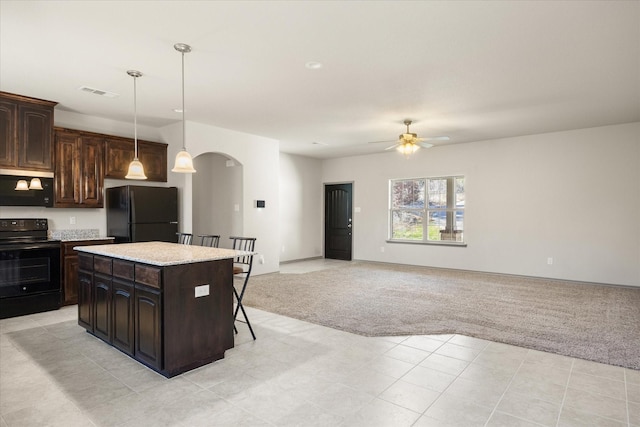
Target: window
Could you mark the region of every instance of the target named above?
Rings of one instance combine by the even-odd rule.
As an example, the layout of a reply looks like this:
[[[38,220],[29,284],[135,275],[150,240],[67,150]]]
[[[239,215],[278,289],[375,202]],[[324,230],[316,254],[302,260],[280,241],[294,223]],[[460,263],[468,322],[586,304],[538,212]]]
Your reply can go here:
[[[463,243],[465,197],[464,188],[464,177],[460,176],[448,177],[422,178],[390,181],[390,240],[424,242],[434,242]]]

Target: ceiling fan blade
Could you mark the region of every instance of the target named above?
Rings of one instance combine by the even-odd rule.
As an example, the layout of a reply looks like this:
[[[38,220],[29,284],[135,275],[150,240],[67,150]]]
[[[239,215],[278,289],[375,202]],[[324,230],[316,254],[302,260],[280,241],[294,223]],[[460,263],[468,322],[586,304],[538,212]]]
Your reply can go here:
[[[418,142],[418,145],[424,148],[430,148],[434,146],[434,145],[429,143],[423,142]]]
[[[388,143],[397,142],[397,140],[386,140],[382,141],[371,141],[368,143]]]
[[[419,138],[423,141],[449,141],[450,139],[450,137],[446,136],[434,136],[436,137]]]
[[[399,145],[401,144],[395,144],[393,145],[386,148],[385,147],[385,151],[388,150],[394,149],[395,148]]]

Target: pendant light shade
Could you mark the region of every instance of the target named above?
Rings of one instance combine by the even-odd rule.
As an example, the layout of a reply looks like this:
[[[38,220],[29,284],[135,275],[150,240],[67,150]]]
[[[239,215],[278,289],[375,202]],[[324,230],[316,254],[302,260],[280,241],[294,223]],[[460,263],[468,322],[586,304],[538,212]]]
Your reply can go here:
[[[136,158],[130,162],[128,169],[127,175],[124,177],[127,179],[134,179],[143,180],[147,178],[144,172],[144,168],[141,162]]]
[[[195,173],[196,171],[193,166],[193,161],[191,155],[187,152],[186,147],[185,113],[184,78],[184,57],[185,53],[189,53],[192,49],[188,44],[178,43],[174,45],[175,50],[182,53],[182,114],[183,136],[183,146],[181,151],[176,155],[174,167],[171,172],[186,173]]]
[[[142,76],[141,72],[134,70],[130,70],[126,73],[132,77],[133,77],[134,83],[134,158],[129,165],[128,172],[124,179],[145,180],[147,178],[144,172],[144,168],[138,157],[137,127],[137,91],[136,84],[137,78]]]
[[[193,161],[191,155],[186,151],[182,150],[176,155],[174,167],[172,170],[173,172],[188,173],[192,173],[196,172],[193,166]]]

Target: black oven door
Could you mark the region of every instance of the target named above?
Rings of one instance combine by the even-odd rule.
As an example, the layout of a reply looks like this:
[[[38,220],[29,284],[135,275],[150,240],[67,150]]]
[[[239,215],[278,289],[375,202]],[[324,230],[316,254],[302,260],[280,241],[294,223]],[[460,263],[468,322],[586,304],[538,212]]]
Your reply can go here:
[[[60,248],[59,243],[21,243],[0,245],[0,298],[4,300],[26,296],[34,296],[43,294],[60,293]]]

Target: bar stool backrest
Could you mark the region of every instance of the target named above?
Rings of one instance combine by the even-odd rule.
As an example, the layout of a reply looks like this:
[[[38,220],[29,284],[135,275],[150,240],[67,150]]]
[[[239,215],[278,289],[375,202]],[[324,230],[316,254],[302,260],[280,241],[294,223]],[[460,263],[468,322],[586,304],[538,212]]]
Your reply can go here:
[[[178,236],[178,243],[181,244],[187,245],[191,245],[193,237],[194,236],[190,233],[181,233],[179,232],[175,234]]]

